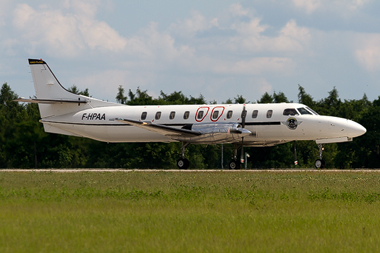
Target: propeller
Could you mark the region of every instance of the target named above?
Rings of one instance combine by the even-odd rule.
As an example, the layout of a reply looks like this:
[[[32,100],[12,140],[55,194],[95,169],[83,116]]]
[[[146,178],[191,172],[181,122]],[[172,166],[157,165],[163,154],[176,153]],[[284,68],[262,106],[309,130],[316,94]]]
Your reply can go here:
[[[247,112],[245,105],[244,103],[243,109],[241,114],[242,122],[242,128],[245,128],[245,124]],[[241,152],[240,162],[243,163],[244,163],[244,150],[243,145],[244,141],[244,137],[242,137]]]

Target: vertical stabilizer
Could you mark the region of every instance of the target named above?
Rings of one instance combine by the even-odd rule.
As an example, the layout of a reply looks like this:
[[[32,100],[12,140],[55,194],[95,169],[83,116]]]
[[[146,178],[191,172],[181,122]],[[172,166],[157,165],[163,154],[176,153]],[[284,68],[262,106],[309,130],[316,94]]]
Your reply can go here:
[[[29,59],[29,63],[32,75],[37,98],[37,100],[45,102],[39,102],[40,113],[42,118],[51,117],[79,111],[86,109],[103,106],[114,106],[119,104],[106,102],[81,95],[75,94],[65,89],[59,82],[45,61],[41,59]],[[73,103],[73,101],[80,101],[77,103]],[[84,104],[83,101],[87,101]]]
[[[41,60],[29,59],[29,64],[31,69],[37,98],[40,99],[78,99],[79,95],[70,92],[64,88],[59,82],[48,66],[45,61]]]

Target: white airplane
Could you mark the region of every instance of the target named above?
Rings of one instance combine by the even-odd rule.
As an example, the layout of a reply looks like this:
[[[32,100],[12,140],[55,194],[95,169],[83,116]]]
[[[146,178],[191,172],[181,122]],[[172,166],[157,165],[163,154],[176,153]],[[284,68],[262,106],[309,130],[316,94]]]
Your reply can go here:
[[[59,82],[45,61],[36,59],[28,59],[36,92],[36,99],[30,99],[20,98],[15,101],[38,103],[41,117],[45,132],[90,138],[105,142],[182,142],[181,156],[177,163],[178,168],[185,169],[189,167],[189,162],[184,155],[186,147],[190,144],[213,144],[232,143],[234,147],[234,158],[229,164],[229,169],[240,169],[240,163],[237,158],[237,150],[241,147],[243,159],[243,147],[271,146],[297,140],[315,140],[319,147],[320,154],[314,165],[318,168],[324,167],[322,156],[323,144],[352,141],[353,138],[364,134],[367,130],[358,123],[342,118],[319,115],[307,106],[297,103],[259,104],[172,105],[140,106],[130,106],[103,101],[89,97],[72,93],[65,89]]]

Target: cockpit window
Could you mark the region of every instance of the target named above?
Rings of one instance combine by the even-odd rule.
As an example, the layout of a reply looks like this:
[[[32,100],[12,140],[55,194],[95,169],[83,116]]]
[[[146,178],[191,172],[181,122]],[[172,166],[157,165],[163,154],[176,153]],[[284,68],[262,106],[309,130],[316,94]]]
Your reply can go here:
[[[292,115],[290,116],[298,115],[298,113],[295,108],[287,108],[289,109],[285,109],[283,112],[283,115],[286,116]]]
[[[305,108],[313,113],[313,114],[318,115],[319,115],[319,114],[310,108],[308,107]]]
[[[312,115],[312,113],[304,108],[297,108],[297,109],[300,113],[302,115]]]

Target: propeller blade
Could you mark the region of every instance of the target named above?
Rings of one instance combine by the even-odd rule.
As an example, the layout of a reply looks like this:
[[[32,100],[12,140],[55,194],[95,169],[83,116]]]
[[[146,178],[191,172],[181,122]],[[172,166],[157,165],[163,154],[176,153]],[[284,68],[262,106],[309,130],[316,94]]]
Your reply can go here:
[[[241,114],[242,122],[242,128],[245,128],[245,124],[247,112],[245,105],[244,103],[243,109]],[[244,142],[244,137],[242,137],[241,152],[240,163],[244,164],[244,150],[243,146]]]
[[[242,115],[241,113],[242,123],[242,128],[245,128],[245,123],[247,112],[245,105],[243,107]]]

